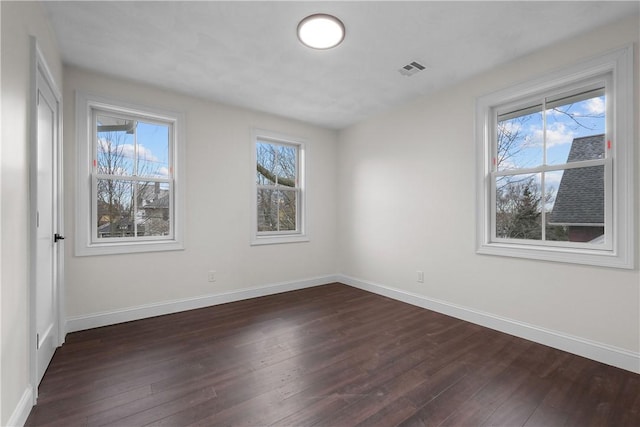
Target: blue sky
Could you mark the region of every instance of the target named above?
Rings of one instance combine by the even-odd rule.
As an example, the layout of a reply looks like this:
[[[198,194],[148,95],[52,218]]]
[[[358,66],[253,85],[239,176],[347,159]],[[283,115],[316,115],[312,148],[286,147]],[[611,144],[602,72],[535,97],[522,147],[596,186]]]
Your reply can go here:
[[[138,122],[137,132],[138,142],[138,152],[139,160],[146,164],[148,170],[153,171],[152,175],[160,177],[169,177],[169,129],[167,125],[160,125]]]
[[[505,132],[519,135],[498,167],[499,171],[518,169],[533,168],[542,165],[544,161],[544,152],[546,146],[546,164],[551,166],[565,164],[574,139],[580,137],[605,134],[605,96],[595,96],[581,101],[558,106],[554,109],[548,109],[545,114],[540,111],[508,119],[502,122]],[[544,173],[544,191],[552,195],[545,207],[547,211],[552,209],[556,194],[563,174],[563,170]],[[538,173],[530,175],[518,175],[507,178],[504,182],[521,182],[531,178],[539,185],[543,174]],[[546,115],[546,129],[543,123]]]
[[[574,103],[560,106],[553,110],[547,110],[546,119],[546,135],[543,129],[543,116],[542,112],[533,113],[508,120],[505,124],[511,132],[519,131],[522,138],[506,161],[499,166],[499,170],[526,168],[540,166],[543,162],[544,140],[543,135],[546,137],[546,165],[556,165],[566,163],[570,148],[574,138],[605,133],[605,105],[604,96],[600,96]]]
[[[151,177],[162,178],[166,178],[170,176],[169,165],[169,126],[162,124],[155,124],[138,121],[136,129],[136,140],[134,140],[134,135],[123,131],[106,133],[104,136],[101,135],[100,143],[105,144],[107,135],[113,139],[112,144],[112,149],[117,143],[119,151],[124,158],[120,174],[133,175],[133,160],[136,152],[135,142],[137,142],[138,164],[138,174]],[[107,151],[110,149],[103,144],[102,151]],[[118,171],[111,172],[118,174]],[[102,118],[98,116],[98,121]]]

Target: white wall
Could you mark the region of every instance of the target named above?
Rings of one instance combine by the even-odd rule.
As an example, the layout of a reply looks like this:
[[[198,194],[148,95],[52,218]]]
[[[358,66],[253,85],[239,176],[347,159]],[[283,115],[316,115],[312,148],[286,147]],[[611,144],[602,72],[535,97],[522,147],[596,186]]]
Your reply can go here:
[[[1,1],[0,5],[1,11],[1,89],[2,93],[1,170],[1,196],[2,204],[0,234],[1,238],[1,342],[0,370],[1,374],[0,425],[6,425],[11,421],[20,421],[21,404],[25,404],[24,398],[29,386],[29,314],[28,310],[29,272],[29,143],[30,73],[31,55],[29,35],[36,36],[58,87],[62,87],[62,66],[55,40],[46,17],[42,4],[33,2],[13,2]],[[27,410],[32,406],[29,396]]]
[[[66,299],[67,317],[76,320],[99,313],[112,312],[134,307],[236,291],[243,289],[329,276],[336,274],[336,146],[337,136],[336,132],[273,116],[218,104],[74,68],[64,68],[64,120],[66,233],[71,237],[75,222],[75,92],[79,90],[132,103],[184,112],[186,119],[186,249],[181,251],[106,256],[74,257],[73,238],[66,239]],[[250,247],[251,166],[252,150],[251,127],[274,131],[306,140],[309,242]],[[212,283],[207,281],[207,270],[217,270],[217,281]]]
[[[550,47],[455,86],[349,128],[340,133],[338,149],[340,189],[339,208],[339,270],[347,276],[369,284],[377,284],[430,299],[509,319],[627,351],[637,356],[640,351],[640,305],[638,260],[634,271],[476,255],[474,251],[475,227],[475,150],[474,127],[475,99],[479,96],[540,75],[608,50],[636,42],[636,63],[639,38],[638,15],[585,35]],[[425,284],[416,283],[416,270],[425,271]],[[638,86],[636,81],[636,114],[638,110]],[[428,74],[411,78],[428,78]]]
[[[66,242],[66,316],[74,319],[153,304],[333,275],[337,271],[366,282],[379,284],[638,353],[640,349],[639,272],[481,256],[474,253],[474,98],[628,42],[638,42],[638,16],[549,48],[391,112],[337,133],[286,119],[222,105],[74,68],[63,69],[41,4],[4,1],[0,2],[2,25],[2,112],[0,246],[1,285],[0,426],[14,416],[28,385],[28,166],[29,34],[36,34],[58,84],[64,87],[64,118]],[[75,93],[77,89],[138,104],[183,111],[187,121],[187,208],[186,251],[75,258],[72,237],[75,221]],[[305,138],[308,142],[308,174],[310,243],[249,247],[251,131],[252,126]],[[415,270],[425,270],[425,284],[415,283]],[[208,269],[219,272],[215,284],[206,281]]]

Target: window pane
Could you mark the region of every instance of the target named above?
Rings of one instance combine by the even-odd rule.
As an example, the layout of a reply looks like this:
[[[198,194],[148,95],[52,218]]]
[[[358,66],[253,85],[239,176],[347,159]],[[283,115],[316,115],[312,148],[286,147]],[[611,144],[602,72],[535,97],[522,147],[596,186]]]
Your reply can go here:
[[[566,239],[557,238],[556,240],[565,240],[575,242],[586,242],[596,244],[603,244],[605,231],[604,226],[604,166],[594,166],[592,167],[578,168],[565,170],[558,182],[557,189],[550,214],[548,219],[547,232],[550,238],[557,235],[560,228],[566,231]]]
[[[502,176],[496,178],[496,237],[501,238],[526,239],[541,240],[541,202],[542,196],[540,186],[540,174],[527,174],[525,175]]]
[[[264,189],[259,189],[257,190],[258,230],[259,232],[268,231],[277,231],[278,223],[278,192],[274,190]]]
[[[291,187],[296,187],[296,174],[297,150],[295,147],[287,146],[278,146],[277,149],[277,164],[276,171],[278,178],[278,184]]]
[[[262,142],[258,142],[256,145],[257,172],[256,179],[256,183],[262,185],[275,185],[276,181],[276,150],[273,144]]]
[[[166,236],[170,234],[170,194],[169,183],[149,182],[141,182],[136,184],[138,188],[137,195],[138,201],[137,206],[138,210],[136,215],[137,231],[137,236]]]
[[[139,122],[136,129],[137,143],[137,175],[145,177],[158,177],[165,178],[169,177],[169,144],[170,126],[166,124],[154,124]]]
[[[583,94],[569,96],[556,101],[548,100],[548,108],[546,112],[547,127],[546,132],[547,154],[547,164],[560,164],[579,161],[605,158],[605,122],[606,118],[604,88]]]
[[[498,171],[535,167],[541,165],[543,161],[543,118],[541,106],[532,106],[521,111],[503,114],[498,117],[497,130],[497,150],[496,167]]]
[[[97,179],[97,238],[128,237],[134,236],[133,193],[133,185],[132,181],[109,179]]]
[[[256,145],[256,157],[257,161],[256,178],[256,183],[260,185],[277,185],[289,187],[296,187],[297,169],[297,161],[298,151],[296,147],[269,143],[265,142],[258,142]]]
[[[103,115],[97,115],[97,168],[99,174],[132,176],[134,173],[134,140],[135,122],[130,120]]]
[[[545,226],[546,240],[557,241],[568,241],[567,228],[564,226],[551,224],[553,208],[554,207],[558,191],[559,185],[563,177],[564,171],[553,171],[544,174],[545,182],[545,206],[546,222]]]
[[[280,199],[279,202],[278,223],[280,231],[295,231],[296,229],[297,194],[297,191],[293,190],[283,190],[279,192]]]

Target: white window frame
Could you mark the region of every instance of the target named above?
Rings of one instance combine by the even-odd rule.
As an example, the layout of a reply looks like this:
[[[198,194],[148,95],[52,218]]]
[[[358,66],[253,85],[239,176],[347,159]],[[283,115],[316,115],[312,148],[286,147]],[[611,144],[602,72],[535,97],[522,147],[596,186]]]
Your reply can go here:
[[[634,224],[635,220],[634,203],[634,152],[633,45],[622,48],[549,75],[480,97],[476,103],[476,186],[476,253],[483,254],[630,269],[634,269]],[[547,94],[577,85],[588,83],[598,79],[606,82],[607,120],[605,139],[613,142],[603,163],[605,167],[605,201],[607,240],[604,245],[590,245],[567,242],[533,241],[520,241],[513,239],[495,238],[495,182],[492,176],[496,136],[497,113],[512,105],[522,104],[533,97],[543,97]]]
[[[251,181],[252,185],[251,200],[251,245],[261,245],[304,242],[308,242],[307,227],[306,190],[306,145],[304,140],[279,133],[260,129],[253,129],[251,143],[252,160],[251,165]],[[293,231],[280,231],[258,232],[257,196],[259,187],[256,181],[257,145],[260,141],[269,142],[279,145],[292,146],[296,147],[298,152],[297,177],[297,183],[296,190],[298,195],[297,206],[297,230]]]
[[[135,105],[78,91],[76,95],[76,149],[77,157],[76,180],[77,189],[76,210],[75,256],[87,256],[177,250],[184,250],[184,159],[185,143],[182,126],[184,119],[181,113]],[[96,112],[100,114],[111,114],[143,120],[153,123],[166,123],[171,125],[172,132],[169,157],[171,172],[168,182],[172,192],[170,204],[170,235],[166,236],[104,239],[97,239],[95,218],[97,171],[95,165],[96,155],[95,116]]]

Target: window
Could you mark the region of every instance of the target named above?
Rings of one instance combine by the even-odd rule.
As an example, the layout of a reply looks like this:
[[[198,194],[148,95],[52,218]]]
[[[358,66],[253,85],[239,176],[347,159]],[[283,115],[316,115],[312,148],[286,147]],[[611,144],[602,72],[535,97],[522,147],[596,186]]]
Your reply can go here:
[[[477,249],[478,253],[628,268],[633,268],[633,134],[631,48],[626,48],[545,78],[482,97],[477,102],[478,174],[478,222]]]
[[[304,144],[298,140],[266,131],[255,131],[253,139],[254,167],[252,174],[252,180],[254,184],[252,235],[252,244],[288,243],[293,242],[308,241],[305,231],[304,154]]]
[[[140,107],[128,106],[115,102],[78,94],[77,113],[78,137],[78,217],[76,235],[76,254],[89,255],[183,249],[181,222],[182,199],[178,187],[178,175],[182,168],[178,166],[181,140],[178,136],[179,115]]]

